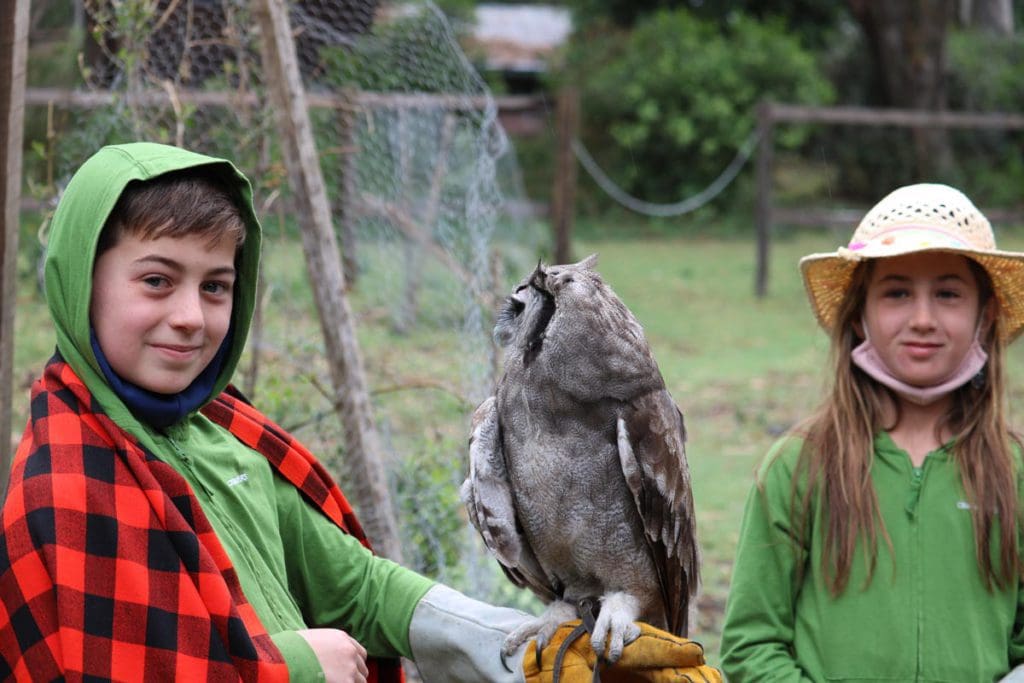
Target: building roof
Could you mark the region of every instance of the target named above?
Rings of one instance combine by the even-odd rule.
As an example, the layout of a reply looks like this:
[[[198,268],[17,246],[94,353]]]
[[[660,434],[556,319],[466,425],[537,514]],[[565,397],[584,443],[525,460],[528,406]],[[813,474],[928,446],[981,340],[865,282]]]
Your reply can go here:
[[[485,68],[494,70],[536,72],[545,71],[549,57],[567,40],[572,29],[570,12],[567,8],[547,5],[515,5],[481,4],[475,9],[475,23],[471,39],[475,48],[484,54]]]

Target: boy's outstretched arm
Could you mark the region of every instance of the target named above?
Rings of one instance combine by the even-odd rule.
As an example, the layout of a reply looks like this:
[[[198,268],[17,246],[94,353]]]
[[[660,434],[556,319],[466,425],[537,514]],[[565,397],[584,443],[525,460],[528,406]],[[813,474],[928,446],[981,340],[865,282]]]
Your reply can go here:
[[[443,585],[435,585],[417,605],[410,627],[410,643],[417,666],[425,682],[467,683],[485,681],[496,683],[551,683],[557,679],[566,683],[589,683],[598,669],[602,681],[609,683],[646,681],[650,683],[689,681],[696,683],[722,683],[721,673],[705,664],[703,648],[697,643],[639,623],[641,636],[626,645],[617,664],[598,663],[587,634],[578,637],[577,622],[564,623],[538,657],[531,640],[507,657],[502,655],[505,637],[531,616],[517,610],[494,606],[471,599]]]

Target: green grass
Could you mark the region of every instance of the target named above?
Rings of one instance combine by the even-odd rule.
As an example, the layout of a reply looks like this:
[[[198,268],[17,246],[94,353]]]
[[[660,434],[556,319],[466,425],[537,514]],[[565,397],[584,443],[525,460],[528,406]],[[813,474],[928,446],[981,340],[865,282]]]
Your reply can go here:
[[[758,299],[753,292],[755,253],[752,241],[688,235],[637,239],[590,239],[574,245],[578,258],[597,251],[599,271],[642,323],[669,388],[685,415],[689,438],[688,452],[703,553],[703,583],[699,617],[693,636],[704,643],[711,663],[717,663],[722,618],[742,510],[754,467],[774,439],[813,407],[823,383],[828,344],[808,309],[796,267],[800,255],[834,249],[838,240],[829,232],[805,232],[776,240],[771,251],[769,295]],[[463,511],[454,491],[464,475],[466,424],[473,406],[462,378],[463,353],[459,335],[448,316],[409,335],[397,332],[381,302],[379,289],[401,285],[380,282],[372,274],[361,280],[352,298],[377,417],[391,447],[390,464],[410,543],[425,547],[446,546],[446,552],[415,554],[414,566],[468,591],[471,573],[481,566],[496,574],[494,561],[465,554]],[[318,387],[327,386],[318,326],[298,243],[274,238],[266,248],[265,275],[270,284],[256,400],[270,415],[289,426],[337,471],[343,471],[339,430]],[[15,403],[15,436],[26,420],[28,382],[53,350],[52,330],[28,263],[23,263],[16,322],[15,391],[26,398]],[[498,577],[488,598],[533,609],[537,604]],[[1011,399],[1024,395],[1024,376],[1019,372],[1024,344],[1011,348]],[[999,235],[1002,248],[1024,250],[1024,232]],[[446,296],[426,292],[424,310],[444,309]],[[446,291],[442,274],[427,272],[424,280],[439,292]]]

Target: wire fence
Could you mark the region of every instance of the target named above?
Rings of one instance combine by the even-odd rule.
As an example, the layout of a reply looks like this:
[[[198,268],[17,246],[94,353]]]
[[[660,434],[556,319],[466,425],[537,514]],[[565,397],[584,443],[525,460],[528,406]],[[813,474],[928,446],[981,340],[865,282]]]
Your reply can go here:
[[[519,170],[488,88],[467,61],[445,16],[430,1],[322,0],[288,3],[322,171],[350,280],[346,285],[357,316],[378,427],[385,445],[388,482],[398,509],[406,564],[480,597],[511,604],[520,599],[466,527],[457,491],[463,477],[468,418],[476,404],[490,393],[497,360],[490,333],[497,304],[513,282],[532,269],[547,233],[543,225],[506,210],[523,200]],[[300,252],[293,189],[289,186],[260,64],[259,37],[248,1],[151,3],[140,0],[105,2],[86,2],[87,43],[80,53],[80,81],[69,90],[52,83],[33,89],[27,105],[26,195],[34,201],[41,250],[45,246],[48,215],[75,167],[102,145],[144,139],[172,144],[231,159],[250,178],[266,236],[259,320],[236,378],[271,417],[294,429],[345,485],[346,457],[323,346]]]

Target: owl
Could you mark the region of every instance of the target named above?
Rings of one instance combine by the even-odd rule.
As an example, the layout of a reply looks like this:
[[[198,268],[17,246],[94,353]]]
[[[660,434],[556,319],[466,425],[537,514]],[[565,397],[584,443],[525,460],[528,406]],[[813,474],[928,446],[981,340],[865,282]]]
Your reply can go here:
[[[494,339],[505,349],[504,370],[495,392],[474,411],[469,445],[469,475],[459,490],[470,520],[511,581],[536,593],[547,605],[543,613],[514,630],[504,642],[507,655],[533,637],[542,648],[562,622],[581,616],[579,605],[598,603],[600,609],[590,638],[596,652],[612,662],[638,633],[637,619],[685,637],[690,604],[698,586],[699,556],[682,414],[671,397],[637,320],[595,270],[596,254],[578,263],[536,268],[509,296],[494,328]]]

